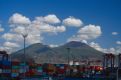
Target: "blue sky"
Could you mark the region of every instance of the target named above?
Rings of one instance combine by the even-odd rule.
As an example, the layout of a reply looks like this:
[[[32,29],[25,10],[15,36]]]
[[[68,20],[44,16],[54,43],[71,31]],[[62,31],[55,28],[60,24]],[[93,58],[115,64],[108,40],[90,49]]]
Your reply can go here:
[[[50,36],[47,32],[41,35],[45,38],[44,39],[42,42],[46,44],[61,44],[66,43],[68,39],[74,35],[76,35],[79,29],[85,26],[90,24],[100,26],[102,34],[98,37],[94,39],[90,39],[86,41],[90,42],[94,42],[98,43],[101,47],[106,48],[115,47],[120,46],[120,44],[116,44],[116,41],[121,41],[121,19],[121,0],[0,0],[0,23],[5,30],[3,31],[5,32],[0,32],[0,36],[1,36],[10,31],[10,29],[9,19],[13,14],[18,13],[29,18],[31,21],[35,19],[35,17],[40,16],[45,16],[50,14],[54,14],[55,15],[62,21],[70,16],[72,16],[77,19],[79,19],[83,22],[83,26],[81,27],[76,28],[74,27],[66,27],[66,31],[61,33],[59,33],[56,35],[51,34]],[[1,45],[3,45],[2,43],[6,42],[5,41],[4,39],[1,39]],[[115,35],[112,35],[112,32],[116,32],[119,34]]]

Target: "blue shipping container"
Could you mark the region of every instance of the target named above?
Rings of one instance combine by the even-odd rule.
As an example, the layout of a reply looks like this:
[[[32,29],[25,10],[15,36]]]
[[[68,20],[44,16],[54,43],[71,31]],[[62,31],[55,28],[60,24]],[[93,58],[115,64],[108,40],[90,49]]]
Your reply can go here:
[[[2,63],[2,65],[9,66],[11,65],[11,62],[6,60],[3,60]]]

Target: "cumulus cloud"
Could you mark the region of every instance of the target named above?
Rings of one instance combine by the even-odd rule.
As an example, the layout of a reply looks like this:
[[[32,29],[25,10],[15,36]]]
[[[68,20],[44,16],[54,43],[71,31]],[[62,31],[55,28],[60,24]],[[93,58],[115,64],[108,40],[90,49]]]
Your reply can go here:
[[[41,17],[36,17],[34,21],[33,20],[31,26],[36,28],[40,30],[40,32],[57,32],[55,33],[60,32],[65,32],[66,31],[66,27],[62,25],[60,26],[56,25],[58,26],[50,25],[52,24],[48,24],[44,22],[43,23],[43,18]]]
[[[21,14],[17,13],[13,14],[9,19],[9,23],[13,26],[18,25],[27,25],[31,23],[30,19],[26,17]]]
[[[115,43],[121,45],[121,41],[118,41]]]
[[[3,38],[6,40],[12,40],[16,38],[16,34],[8,33],[6,33],[2,35],[2,39]]]
[[[3,45],[3,46],[13,48],[11,47],[17,48],[15,47],[20,47],[17,43],[9,42],[5,42]]]
[[[118,32],[112,32],[112,35],[118,35]]]
[[[82,26],[83,22],[79,19],[72,17],[68,17],[70,18],[67,18],[63,20],[63,24],[66,26],[78,27]]]
[[[44,19],[45,22],[54,24],[62,22],[58,19],[60,18],[57,18],[57,16],[53,14],[52,14],[45,16]]]
[[[26,39],[26,44],[28,45],[36,43],[40,43],[44,40],[44,36],[41,34],[45,33],[49,33],[47,34],[53,33],[57,35],[59,33],[65,32],[66,31],[66,27],[65,26],[61,24],[61,22],[57,16],[53,14],[50,14],[46,16],[41,16],[35,17],[35,19],[31,21],[29,18],[21,14],[17,13],[14,14],[9,18],[9,22],[10,26],[9,24],[10,28],[9,26],[10,30],[6,33],[5,32],[2,36],[2,40],[3,39],[5,40],[3,44],[2,43],[2,47],[0,47],[0,49],[13,50],[16,48],[21,48],[22,44],[21,43],[23,42],[23,38],[22,35],[28,34],[27,38]],[[0,31],[3,31],[1,25],[0,27]],[[14,46],[15,47],[10,47],[10,46]]]
[[[4,31],[4,27],[3,29],[1,23],[0,26],[0,32],[3,32]]]
[[[115,47],[107,48],[102,48],[98,43],[92,42],[91,43],[87,44],[97,50],[102,52],[105,53],[106,53],[119,54],[121,51],[121,47],[119,47],[113,48]]]
[[[4,50],[7,51],[8,54],[10,54],[14,51],[18,50],[20,46],[18,43],[6,41],[6,43],[5,41],[1,47],[0,45],[0,50]]]
[[[69,41],[79,41],[84,40],[95,39],[101,35],[102,34],[101,27],[100,26],[90,25],[92,24],[82,27],[84,28],[80,28],[80,29],[77,33],[77,35],[73,35],[70,39],[69,37]]]
[[[28,44],[41,43],[44,38],[39,34],[29,33],[28,37],[27,38],[27,42]]]
[[[89,44],[89,45],[99,51],[106,52],[102,47],[101,49],[101,47],[98,43],[92,42],[90,43]]]

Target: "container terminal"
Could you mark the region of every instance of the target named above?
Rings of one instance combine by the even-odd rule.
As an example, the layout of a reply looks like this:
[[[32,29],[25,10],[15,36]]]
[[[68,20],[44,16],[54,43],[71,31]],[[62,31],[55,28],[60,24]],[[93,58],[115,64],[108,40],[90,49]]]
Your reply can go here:
[[[6,51],[0,51],[0,80],[120,80],[121,74],[121,54],[117,55],[116,55],[109,53],[102,56],[102,60],[91,60],[73,61],[69,61],[69,65],[68,63],[63,64],[55,63],[57,64],[49,63],[43,63],[41,64],[29,62],[24,62],[18,61],[16,60],[12,61]]]

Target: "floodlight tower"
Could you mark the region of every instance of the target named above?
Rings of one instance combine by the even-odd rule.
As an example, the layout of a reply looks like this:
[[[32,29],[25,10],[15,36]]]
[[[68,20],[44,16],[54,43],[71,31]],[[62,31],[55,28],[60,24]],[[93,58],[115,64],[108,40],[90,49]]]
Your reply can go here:
[[[25,51],[26,43],[26,39],[28,35],[29,34],[22,34],[22,35],[24,39],[24,59],[26,59],[26,55],[25,57],[26,53],[26,49]]]
[[[26,72],[26,68],[25,67],[26,67],[25,62],[26,64],[26,48],[25,50],[26,44],[26,39],[28,35],[27,32],[26,34],[22,34],[24,40],[24,69]],[[23,77],[25,78],[25,71]]]

